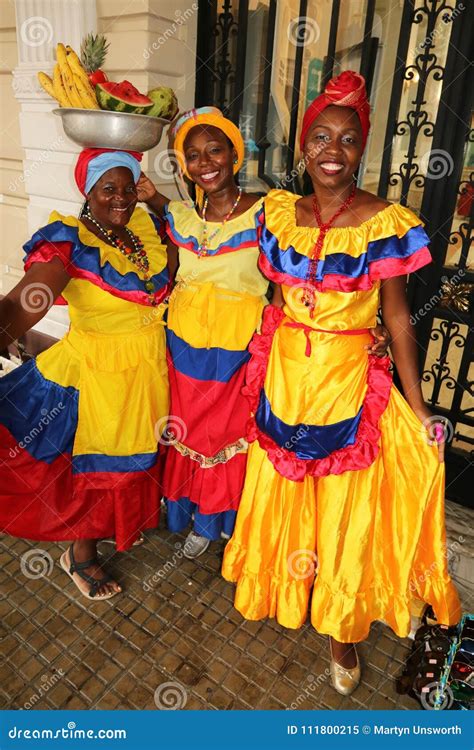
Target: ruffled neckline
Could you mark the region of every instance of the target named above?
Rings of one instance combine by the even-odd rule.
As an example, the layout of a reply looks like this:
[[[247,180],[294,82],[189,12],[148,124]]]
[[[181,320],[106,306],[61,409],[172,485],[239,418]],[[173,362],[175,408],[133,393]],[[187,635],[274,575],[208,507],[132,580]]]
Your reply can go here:
[[[338,239],[353,237],[359,241],[370,241],[374,239],[380,239],[395,233],[396,228],[399,223],[412,226],[419,225],[423,226],[423,222],[409,209],[397,203],[390,203],[357,226],[339,227],[331,227],[327,232],[327,237]],[[285,212],[284,232],[288,235],[293,235],[300,239],[310,237],[314,242],[320,232],[319,227],[313,227],[303,226],[296,223],[296,205],[302,196],[283,190],[271,190],[264,200],[266,225],[271,229],[273,213],[277,221],[280,217],[280,212]]]
[[[68,226],[76,228],[78,232],[78,240],[85,246],[98,248],[103,251],[111,252],[120,257],[123,257],[119,250],[105,241],[99,236],[87,228],[80,218],[70,215],[65,216],[54,210],[53,210],[49,217],[48,224],[59,221]],[[149,214],[142,208],[136,207],[127,226],[130,230],[131,229],[139,238],[141,234],[149,234],[152,226]],[[156,234],[155,229],[152,234]]]
[[[263,197],[259,197],[251,206],[240,214],[230,219],[226,223],[226,225],[230,225],[234,222],[241,221],[250,213],[253,215],[260,209],[263,203],[264,199]],[[194,218],[204,225],[204,220],[197,211],[195,204],[189,204],[183,201],[172,201],[165,207],[165,211],[168,211],[173,208],[178,204],[192,213]],[[206,224],[210,226],[218,226],[222,225],[222,221],[216,221],[206,220]]]
[[[390,204],[356,227],[335,227],[328,230],[312,273],[312,283],[317,290],[352,291],[370,290],[375,281],[414,272],[432,260],[427,247],[429,240],[418,217],[410,210],[398,204]],[[292,286],[308,281],[311,261],[314,257],[316,243],[321,231],[318,227],[305,227],[296,224],[296,203],[300,197],[286,191],[270,191],[265,200],[259,237],[261,251],[259,266],[263,273],[274,282]]]
[[[60,258],[71,277],[86,280],[112,294],[125,300],[147,305],[156,305],[163,301],[169,293],[170,289],[166,249],[158,235],[154,222],[147,212],[140,208],[136,208],[128,225],[144,244],[149,260],[149,277],[146,281],[141,271],[123,254],[116,248],[102,240],[84,226],[78,217],[64,216],[55,210],[51,213],[48,224],[36,232],[23,247],[27,255],[25,261],[25,271],[35,262],[47,262],[56,256]],[[152,292],[147,288],[150,283],[154,286]]]

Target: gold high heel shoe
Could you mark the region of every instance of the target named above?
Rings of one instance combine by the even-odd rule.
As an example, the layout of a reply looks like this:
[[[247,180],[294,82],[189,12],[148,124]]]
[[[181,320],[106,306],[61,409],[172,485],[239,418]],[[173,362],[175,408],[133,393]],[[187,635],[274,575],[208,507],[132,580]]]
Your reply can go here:
[[[332,649],[332,640],[329,639],[331,659],[330,666],[330,670],[331,682],[336,691],[342,695],[348,696],[356,689],[360,682],[361,674],[360,664],[358,655],[356,650],[356,656],[357,662],[355,667],[350,669],[346,669],[334,660]]]

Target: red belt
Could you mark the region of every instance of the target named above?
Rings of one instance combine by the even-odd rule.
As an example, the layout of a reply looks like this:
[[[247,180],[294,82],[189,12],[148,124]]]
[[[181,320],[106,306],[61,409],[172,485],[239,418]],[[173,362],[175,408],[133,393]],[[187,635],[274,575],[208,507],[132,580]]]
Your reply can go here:
[[[283,325],[293,328],[300,329],[304,331],[306,338],[306,343],[305,356],[311,356],[311,349],[310,332],[321,332],[339,335],[360,335],[369,333],[370,329],[366,328],[346,330],[330,330],[314,328],[301,323],[293,322],[288,322]]]

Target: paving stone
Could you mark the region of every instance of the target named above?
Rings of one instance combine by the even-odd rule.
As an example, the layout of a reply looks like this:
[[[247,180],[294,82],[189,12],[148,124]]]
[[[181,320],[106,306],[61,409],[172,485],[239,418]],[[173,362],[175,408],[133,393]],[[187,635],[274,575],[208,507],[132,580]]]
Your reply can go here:
[[[169,652],[171,653],[166,653],[160,661],[160,667],[170,673],[174,673],[181,667],[182,663],[182,658],[176,654]],[[148,667],[149,670],[149,664]]]
[[[30,656],[30,658],[21,666],[20,670],[22,677],[23,677],[30,681],[36,679],[38,675],[44,673],[44,665],[39,659]],[[2,679],[4,679],[4,675],[2,673]]]
[[[127,587],[123,595],[102,603],[85,601],[56,563],[49,577],[33,580],[19,575],[21,556],[39,544],[0,536],[0,549],[7,561],[0,569],[0,585],[4,597],[0,602],[0,646],[5,657],[0,688],[0,707],[22,709],[35,695],[34,708],[158,710],[154,700],[155,689],[169,681],[186,692],[185,710],[306,709],[390,709],[417,710],[420,705],[410,697],[396,695],[395,682],[411,648],[411,640],[398,638],[381,623],[373,624],[368,640],[359,647],[363,669],[362,683],[352,696],[343,698],[331,687],[328,675],[329,658],[327,637],[317,634],[308,622],[299,630],[286,630],[274,620],[245,621],[233,606],[235,587],[219,577],[223,545],[214,543],[196,562],[178,556],[186,535],[171,535],[162,526],[159,531],[147,532],[145,544],[124,554],[116,554],[112,544],[101,544],[101,551],[111,572]],[[56,562],[66,545],[40,543]],[[457,535],[469,536],[462,526],[472,524],[472,514],[460,521],[454,512]],[[167,574],[156,580],[151,591],[142,587],[161,569]]]
[[[59,683],[49,691],[46,696],[48,702],[52,704],[55,708],[60,709],[66,706],[69,702],[73,700],[74,696],[76,695],[75,691],[71,690],[67,685]]]
[[[212,694],[210,701],[212,705],[218,710],[225,710],[229,708],[233,700],[232,696],[222,689],[217,688]]]

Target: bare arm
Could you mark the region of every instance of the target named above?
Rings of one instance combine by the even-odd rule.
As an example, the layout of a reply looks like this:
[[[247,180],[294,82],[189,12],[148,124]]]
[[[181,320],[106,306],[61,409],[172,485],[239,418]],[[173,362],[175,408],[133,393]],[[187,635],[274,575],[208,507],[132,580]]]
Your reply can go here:
[[[166,243],[168,260],[167,264],[169,273],[171,279],[174,279],[179,265],[179,260],[178,247],[167,237]]]
[[[273,284],[273,293],[272,297],[271,304],[276,306],[282,308],[284,304],[284,300],[281,285],[279,284]]]
[[[58,296],[62,293],[70,278],[59,258],[54,258],[46,263],[34,263],[21,280],[0,302],[0,350],[4,349],[21,336],[43,318]]]
[[[423,400],[420,376],[418,368],[418,351],[415,330],[410,321],[410,312],[406,296],[406,276],[400,276],[383,281],[381,287],[381,303],[383,320],[392,338],[391,349],[396,368],[400,378],[405,397],[411,407],[420,420],[424,423],[433,416]],[[439,443],[441,462],[444,455],[444,443]]]

